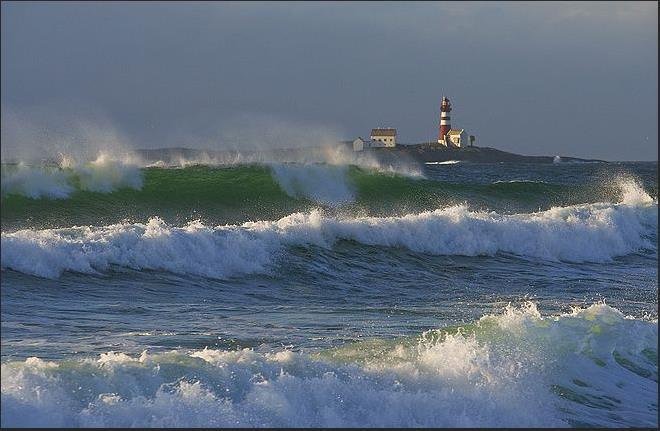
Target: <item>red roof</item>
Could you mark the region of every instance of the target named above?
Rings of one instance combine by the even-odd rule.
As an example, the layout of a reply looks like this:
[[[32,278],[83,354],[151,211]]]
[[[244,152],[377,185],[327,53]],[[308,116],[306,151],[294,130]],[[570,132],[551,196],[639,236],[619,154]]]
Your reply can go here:
[[[392,128],[375,128],[377,129],[372,129],[371,134],[371,136],[396,136],[396,129]]]

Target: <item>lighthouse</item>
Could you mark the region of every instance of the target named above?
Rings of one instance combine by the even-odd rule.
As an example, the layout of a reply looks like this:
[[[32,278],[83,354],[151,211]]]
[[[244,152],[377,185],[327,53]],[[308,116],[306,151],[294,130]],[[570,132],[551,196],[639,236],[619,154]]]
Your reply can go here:
[[[447,97],[443,96],[441,106],[441,111],[439,133],[437,143],[440,145],[450,148],[460,148],[466,144],[469,138],[469,137],[465,129],[452,129],[450,123],[451,103]]]
[[[451,105],[449,99],[445,96],[443,96],[441,106],[440,129],[439,128],[438,143],[440,144],[447,145],[445,141],[447,133],[451,130],[450,119]]]

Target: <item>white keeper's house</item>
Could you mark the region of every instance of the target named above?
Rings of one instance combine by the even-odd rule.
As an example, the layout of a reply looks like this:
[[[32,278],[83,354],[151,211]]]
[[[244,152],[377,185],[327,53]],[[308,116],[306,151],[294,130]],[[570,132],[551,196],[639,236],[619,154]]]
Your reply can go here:
[[[375,147],[396,147],[396,129],[392,128],[376,128],[372,129],[370,138],[373,142]]]

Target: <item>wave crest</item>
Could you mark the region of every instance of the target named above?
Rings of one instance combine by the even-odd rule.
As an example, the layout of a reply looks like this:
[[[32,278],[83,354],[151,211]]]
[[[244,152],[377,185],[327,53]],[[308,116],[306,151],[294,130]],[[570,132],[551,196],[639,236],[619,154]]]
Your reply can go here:
[[[504,215],[493,212],[471,211],[463,205],[397,217],[366,217],[344,218],[326,217],[321,210],[292,214],[276,221],[247,222],[240,225],[208,227],[199,222],[192,222],[183,227],[171,227],[157,217],[144,224],[123,223],[101,227],[76,227],[63,229],[25,230],[2,234],[2,267],[42,277],[58,277],[64,271],[91,273],[106,270],[112,265],[137,269],[151,269],[218,278],[225,278],[238,274],[270,271],[287,246],[312,246],[331,247],[336,241],[347,240],[370,246],[400,247],[416,252],[440,255],[492,255],[501,252],[527,257],[558,261],[581,262],[607,262],[616,257],[655,247],[648,238],[657,230],[657,204],[632,205],[624,202],[620,204],[603,203],[553,208],[539,213]]]

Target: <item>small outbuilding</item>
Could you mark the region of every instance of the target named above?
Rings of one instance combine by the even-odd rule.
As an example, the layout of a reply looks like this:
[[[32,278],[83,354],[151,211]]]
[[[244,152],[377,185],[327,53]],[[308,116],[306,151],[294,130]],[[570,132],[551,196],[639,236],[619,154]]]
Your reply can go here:
[[[445,141],[447,146],[451,146],[459,148],[468,142],[468,136],[464,129],[452,129],[446,134]]]
[[[365,141],[360,137],[359,137],[355,139],[352,144],[353,146],[353,151],[357,152],[362,151],[364,150],[365,146]]]

